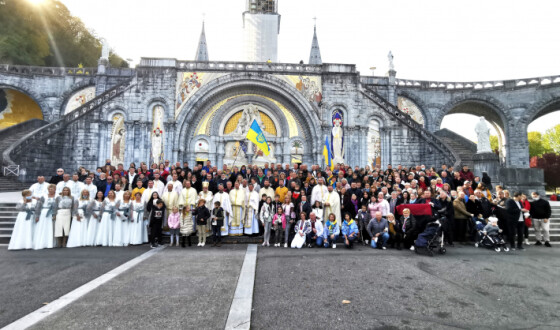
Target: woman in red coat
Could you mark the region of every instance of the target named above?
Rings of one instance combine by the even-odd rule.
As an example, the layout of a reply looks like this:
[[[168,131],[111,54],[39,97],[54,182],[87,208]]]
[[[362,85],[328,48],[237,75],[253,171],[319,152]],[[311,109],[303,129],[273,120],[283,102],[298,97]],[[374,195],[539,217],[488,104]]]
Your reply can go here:
[[[529,235],[529,229],[532,225],[532,220],[529,216],[525,216],[525,221],[524,236],[525,242],[524,242],[527,246],[529,243],[528,239]],[[527,195],[523,194],[522,193],[520,203],[522,207],[523,212],[528,214],[531,208],[530,203],[527,199]]]

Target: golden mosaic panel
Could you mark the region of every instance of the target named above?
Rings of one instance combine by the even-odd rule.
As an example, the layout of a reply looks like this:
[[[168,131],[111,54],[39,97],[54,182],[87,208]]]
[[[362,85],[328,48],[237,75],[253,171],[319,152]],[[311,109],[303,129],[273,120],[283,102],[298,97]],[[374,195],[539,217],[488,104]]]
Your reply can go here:
[[[276,127],[272,119],[265,113],[259,111],[260,116],[263,123],[265,127],[261,127],[263,130],[272,135],[275,136],[277,135]],[[223,134],[226,135],[232,133],[237,127],[239,121],[242,115],[243,111],[239,111],[232,116],[228,121],[225,126]]]

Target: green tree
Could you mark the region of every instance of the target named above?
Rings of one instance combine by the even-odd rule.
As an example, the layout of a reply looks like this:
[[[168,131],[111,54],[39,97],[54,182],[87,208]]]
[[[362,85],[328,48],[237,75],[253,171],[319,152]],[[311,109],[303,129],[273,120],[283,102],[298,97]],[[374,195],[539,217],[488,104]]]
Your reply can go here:
[[[495,151],[499,151],[499,140],[497,135],[491,135],[490,138],[490,143],[492,151],[497,152]]]
[[[86,27],[80,19],[71,15],[66,6],[57,0],[46,0],[39,4],[33,4],[29,1],[21,0],[1,0],[0,5],[0,59],[1,63],[28,65],[64,66],[75,67],[81,64],[87,67],[96,66],[101,53],[101,43],[98,37]],[[128,67],[128,63],[114,53],[109,64],[120,67]]]
[[[545,131],[543,138],[549,149],[549,152],[553,152],[557,154],[560,154],[560,124],[559,124]]]
[[[534,131],[535,132],[529,132],[528,135],[529,147],[529,151],[530,157],[538,156],[542,156],[542,155],[551,151],[548,145],[543,137],[542,133]]]

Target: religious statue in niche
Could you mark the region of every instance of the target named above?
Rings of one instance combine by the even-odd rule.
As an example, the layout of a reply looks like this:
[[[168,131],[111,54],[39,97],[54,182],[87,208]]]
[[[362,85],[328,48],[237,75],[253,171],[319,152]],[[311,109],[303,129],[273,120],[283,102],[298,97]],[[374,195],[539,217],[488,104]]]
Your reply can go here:
[[[233,132],[228,135],[234,136],[245,137],[248,131],[254,120],[256,120],[258,124],[264,132],[264,125],[261,119],[259,111],[257,107],[252,104],[248,104],[244,110],[243,108],[243,112],[236,128]]]
[[[381,166],[381,142],[380,127],[379,122],[375,120],[371,120],[369,125],[367,138],[368,144],[368,162],[372,162],[371,163],[373,167]]]
[[[153,108],[153,115],[152,136],[151,140],[152,146],[150,161],[152,163],[162,163],[164,160],[164,132],[162,128],[163,126],[163,107],[158,105]]]
[[[478,139],[477,147],[477,154],[484,153],[491,153],[492,151],[490,143],[490,130],[486,123],[485,118],[481,116],[478,123],[475,127],[475,131],[477,134],[477,141]]]
[[[333,112],[332,119],[332,125],[333,125],[331,133],[331,147],[333,158],[333,163],[344,163],[344,153],[343,144],[344,140],[343,123],[343,114],[337,110]]]
[[[125,134],[126,132],[124,124],[124,115],[118,114],[113,117],[113,122],[111,144],[111,163],[114,164],[124,163],[125,145]]]

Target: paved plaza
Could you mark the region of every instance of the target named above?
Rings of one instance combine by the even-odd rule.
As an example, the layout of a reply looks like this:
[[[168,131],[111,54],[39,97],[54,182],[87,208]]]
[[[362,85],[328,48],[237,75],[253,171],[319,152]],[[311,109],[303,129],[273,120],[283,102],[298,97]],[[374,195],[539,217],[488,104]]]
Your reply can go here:
[[[560,266],[557,246],[551,249],[530,247],[523,251],[505,253],[459,245],[446,254],[432,257],[419,256],[410,251],[376,250],[359,246],[350,251],[345,249],[310,249],[258,248],[250,329],[469,329],[557,329],[560,325],[560,292],[558,277]],[[151,256],[34,325],[32,329],[224,329],[226,324],[248,245],[236,244],[221,247],[185,248],[169,247],[151,252]],[[0,299],[0,328],[7,325],[84,284],[149,251],[147,246],[126,248],[87,248],[8,252],[5,247],[0,248],[0,277],[3,287]]]

